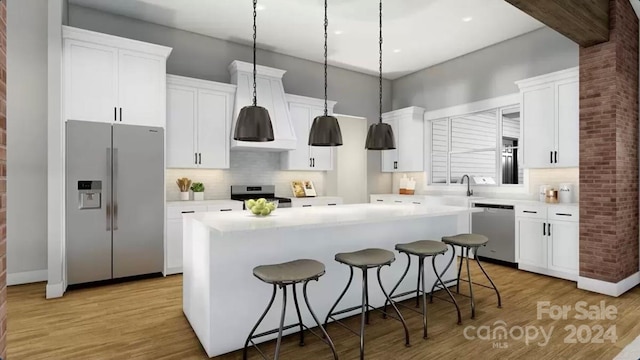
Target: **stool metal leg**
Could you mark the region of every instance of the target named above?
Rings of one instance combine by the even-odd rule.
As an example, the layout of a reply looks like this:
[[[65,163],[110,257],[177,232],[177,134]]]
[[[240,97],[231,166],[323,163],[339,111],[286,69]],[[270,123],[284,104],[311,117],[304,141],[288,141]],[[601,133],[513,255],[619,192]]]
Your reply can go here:
[[[366,306],[365,321],[367,325],[370,323],[370,314],[369,297],[368,276],[368,269],[364,268],[363,270],[363,274],[365,283],[365,289],[364,287],[365,293],[365,302]]]
[[[432,257],[432,264],[435,275],[436,273],[437,280],[436,284],[437,283],[439,282],[445,290],[449,296],[456,308],[458,319],[458,325],[462,324],[460,308],[455,298],[449,289],[444,283],[441,277],[436,268],[436,256],[438,255],[436,255]],[[431,302],[433,298],[433,291],[432,289],[431,298]],[[455,257],[455,253],[454,251],[454,255]]]
[[[407,266],[403,274],[399,280],[393,288],[389,294],[389,297],[393,297],[393,295],[408,273],[411,263],[411,258],[410,254],[406,253],[408,259]],[[386,314],[388,302],[386,299],[385,302],[383,310],[385,314],[383,314],[383,318],[386,318]]]
[[[334,356],[334,360],[338,360],[337,352],[333,343],[331,339],[325,329],[320,323],[317,317],[313,311],[310,305],[307,294],[307,286],[309,281],[306,281],[303,286],[303,296],[308,309],[311,315],[323,334],[323,336],[326,340]],[[315,279],[316,281],[319,279]]]
[[[282,308],[280,323],[277,340],[275,353],[274,360],[278,360],[279,356],[282,339],[283,330],[286,312],[287,295],[286,286],[287,285],[280,285],[283,293]]]
[[[455,246],[451,244],[447,244],[452,247],[451,248],[451,256],[449,261],[447,265],[439,276],[440,278],[445,275],[448,270],[453,263],[453,262],[456,258],[456,253]],[[439,282],[434,282],[430,294],[430,303],[433,303],[433,294],[438,283]],[[445,287],[444,283],[441,279],[442,286]],[[436,271],[435,266],[434,267],[434,271]]]
[[[471,308],[472,310],[471,319],[475,319],[475,303],[471,275],[469,263],[470,248],[468,246],[466,249],[466,257],[465,255],[466,260],[467,274],[469,285],[470,296],[471,302]]]
[[[360,360],[364,360],[364,333],[365,325],[368,321],[367,312],[368,314],[368,309],[366,306],[366,296],[368,285],[367,272],[367,268],[363,268],[362,295],[361,323],[360,330]]]
[[[426,290],[426,286],[424,270],[424,262],[425,258],[420,256],[419,261],[419,277],[421,278],[422,290],[422,299],[423,305],[422,303],[423,321],[423,338],[427,340],[427,311]]]
[[[405,344],[408,348],[410,346],[410,342],[409,331],[406,323],[402,315],[396,305],[389,296],[387,292],[386,292],[382,283],[380,274],[382,267],[383,266],[379,266],[377,270],[377,277],[379,285],[381,289],[381,290],[389,302],[392,306],[398,316],[400,320],[403,325],[405,333]]]
[[[478,265],[484,274],[491,284],[496,293],[498,300],[498,308],[501,308],[501,297],[498,289],[490,277],[481,264],[481,263],[478,258],[477,253],[477,249],[479,248],[475,248],[474,253],[476,261]]]
[[[461,249],[461,253],[460,262],[458,270],[458,274],[456,286],[456,291],[459,295],[460,291],[460,279],[462,268],[463,261],[465,258],[465,247],[460,247]]]
[[[265,310],[251,331],[245,343],[245,345],[243,349],[243,360],[247,360],[248,346],[249,344],[253,335],[269,311],[275,299],[277,290],[277,285],[273,284],[273,293],[271,298]]]
[[[349,265],[350,272],[350,276],[347,284],[345,288],[334,304],[329,311],[325,320],[324,325],[325,329],[327,329],[328,321],[330,317],[333,313],[337,306],[344,296],[348,290],[353,279],[354,272],[353,268]]]
[[[303,323],[300,311],[296,289],[296,288],[297,283],[292,285],[293,289],[294,301],[296,311],[298,318],[300,330],[299,336],[300,338],[299,346],[304,346],[305,345],[304,340],[304,330]]]

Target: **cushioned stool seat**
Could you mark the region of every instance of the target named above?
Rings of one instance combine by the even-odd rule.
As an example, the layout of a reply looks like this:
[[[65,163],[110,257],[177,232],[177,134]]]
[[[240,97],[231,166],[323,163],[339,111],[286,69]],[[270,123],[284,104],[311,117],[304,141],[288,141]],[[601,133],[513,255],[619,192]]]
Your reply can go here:
[[[444,254],[448,250],[447,245],[440,241],[426,240],[422,240],[404,244],[397,244],[394,248],[398,251],[408,253],[413,255],[422,256],[431,256],[439,254]]]
[[[259,266],[253,269],[253,274],[261,280],[267,283],[290,283],[301,282],[310,279],[319,277],[325,273],[325,265],[315,260],[303,259],[284,263]]]
[[[477,234],[460,234],[453,236],[446,236],[442,238],[443,242],[461,246],[466,246],[473,247],[482,246],[488,243],[489,240],[486,236]]]
[[[365,249],[363,250],[347,253],[339,253],[335,255],[335,260],[344,264],[357,267],[376,267],[390,263],[395,260],[395,256],[393,252],[382,249]]]

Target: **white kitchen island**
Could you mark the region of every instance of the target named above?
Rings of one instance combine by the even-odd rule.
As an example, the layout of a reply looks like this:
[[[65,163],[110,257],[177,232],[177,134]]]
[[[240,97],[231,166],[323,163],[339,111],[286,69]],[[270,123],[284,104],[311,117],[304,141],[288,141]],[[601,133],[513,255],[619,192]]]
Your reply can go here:
[[[314,311],[322,321],[349,279],[349,268],[334,261],[334,255],[339,252],[347,252],[376,247],[394,251],[394,244],[426,239],[438,240],[445,235],[455,234],[459,216],[466,216],[476,210],[462,207],[440,206],[365,204],[339,206],[279,209],[267,217],[257,217],[248,212],[219,212],[188,214],[184,216],[183,311],[208,355],[212,357],[242,348],[249,332],[264,310],[270,298],[273,288],[254,277],[251,270],[258,265],[279,263],[299,259],[314,259],[325,263],[327,273],[308,287],[309,299]],[[382,279],[386,290],[390,291],[406,267],[406,255],[398,256],[396,262],[382,270]],[[338,307],[343,308],[360,304],[361,274],[356,272],[350,289]],[[281,305],[280,293],[258,332],[278,327]],[[417,262],[414,257],[410,271],[398,292],[414,289],[417,281]],[[377,307],[384,305],[384,297],[376,281],[370,281],[370,304]],[[428,261],[426,282],[429,289],[436,279]],[[310,328],[316,325],[303,305],[302,310],[303,320]],[[296,323],[295,308],[289,305],[286,324]],[[436,261],[441,271],[450,257],[450,251]],[[444,279],[456,277],[456,266],[451,266]],[[456,324],[455,310],[451,305],[451,326]],[[422,339],[419,335],[413,335],[414,340]]]

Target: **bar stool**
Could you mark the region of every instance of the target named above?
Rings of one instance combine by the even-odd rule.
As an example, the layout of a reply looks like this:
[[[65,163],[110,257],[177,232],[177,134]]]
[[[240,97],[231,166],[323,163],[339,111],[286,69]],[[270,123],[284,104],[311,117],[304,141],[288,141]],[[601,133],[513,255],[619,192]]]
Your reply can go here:
[[[424,264],[426,257],[432,257],[432,266],[437,278],[436,284],[440,283],[447,292],[456,309],[458,318],[458,325],[462,324],[460,309],[453,295],[444,284],[436,267],[436,257],[447,252],[448,248],[447,245],[440,241],[426,240],[422,240],[409,243],[395,245],[396,251],[407,255],[408,262],[405,271],[388,296],[393,299],[412,294],[416,294],[416,308],[420,308],[420,295],[422,295],[422,311],[416,310],[401,303],[396,304],[411,310],[423,314],[423,338],[427,340],[427,297]],[[405,278],[411,265],[411,255],[418,256],[418,281],[416,290],[412,290],[402,293],[393,295]],[[384,310],[386,311],[387,302],[385,302]]]
[[[333,354],[334,360],[338,359],[334,344],[314,313],[310,306],[307,294],[307,286],[310,280],[318,280],[325,272],[325,266],[320,262],[313,260],[303,259],[280,264],[268,265],[259,266],[253,269],[253,273],[257,278],[266,283],[273,285],[273,293],[265,311],[251,331],[245,343],[243,351],[243,359],[247,360],[248,347],[250,343],[260,354],[263,358],[268,359],[266,355],[261,351],[253,340],[257,338],[273,334],[278,333],[274,360],[278,360],[280,350],[283,331],[292,328],[299,326],[300,346],[304,346],[304,331],[305,329],[328,344]],[[282,290],[282,308],[279,328],[255,335],[254,334],[258,327],[269,311],[275,299],[278,287]],[[303,324],[297,298],[296,285],[303,282],[303,294],[306,305],[311,315],[322,332],[323,336],[320,336]],[[291,325],[284,326],[284,322],[286,313],[287,295],[287,286],[292,285],[294,302],[299,323]]]
[[[402,323],[405,333],[405,345],[410,347],[410,341],[408,328],[404,319],[396,306],[395,302],[391,299],[383,287],[380,275],[382,267],[389,265],[395,261],[395,256],[393,252],[382,249],[366,249],[348,253],[339,253],[335,255],[335,260],[340,263],[347,265],[350,269],[350,276],[347,285],[329,312],[325,320],[325,328],[330,319],[360,337],[360,359],[364,360],[364,330],[365,324],[369,324],[369,314],[370,310],[376,310],[386,314],[383,310],[377,309],[369,304],[368,273],[368,269],[377,268],[377,276],[378,282],[383,293],[394,309],[398,316],[398,320]],[[362,289],[362,302],[360,306],[356,306],[335,312],[335,309],[342,299],[348,290],[353,279],[354,272],[354,268],[359,268],[362,272],[363,276]],[[353,330],[334,317],[334,316],[347,313],[357,309],[361,309],[361,319],[360,332],[358,333]]]
[[[447,267],[442,274],[447,271],[449,267],[455,258],[455,246],[461,246],[462,252],[458,270],[457,278],[445,281],[444,284],[456,282],[456,293],[460,295],[460,281],[464,281],[469,283],[469,287],[471,303],[471,318],[475,319],[475,302],[472,284],[492,289],[496,292],[498,303],[498,308],[501,308],[501,297],[498,289],[482,265],[478,258],[477,253],[478,248],[487,244],[489,240],[486,236],[475,234],[459,234],[452,236],[446,236],[442,238],[442,242],[452,247],[452,257]],[[490,282],[491,286],[472,282],[469,266],[469,255],[472,250],[475,259],[479,267]],[[466,259],[467,279],[461,279],[462,262]],[[436,288],[447,287],[434,284],[431,295],[431,299]]]

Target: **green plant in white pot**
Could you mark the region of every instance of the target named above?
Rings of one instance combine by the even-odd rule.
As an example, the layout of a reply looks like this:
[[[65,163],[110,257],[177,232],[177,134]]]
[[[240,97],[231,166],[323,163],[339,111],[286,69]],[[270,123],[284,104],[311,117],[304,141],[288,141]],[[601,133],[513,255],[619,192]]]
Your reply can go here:
[[[191,185],[191,189],[193,192],[193,197],[194,201],[200,201],[204,200],[204,194],[205,188],[203,183],[199,182],[195,182]]]

